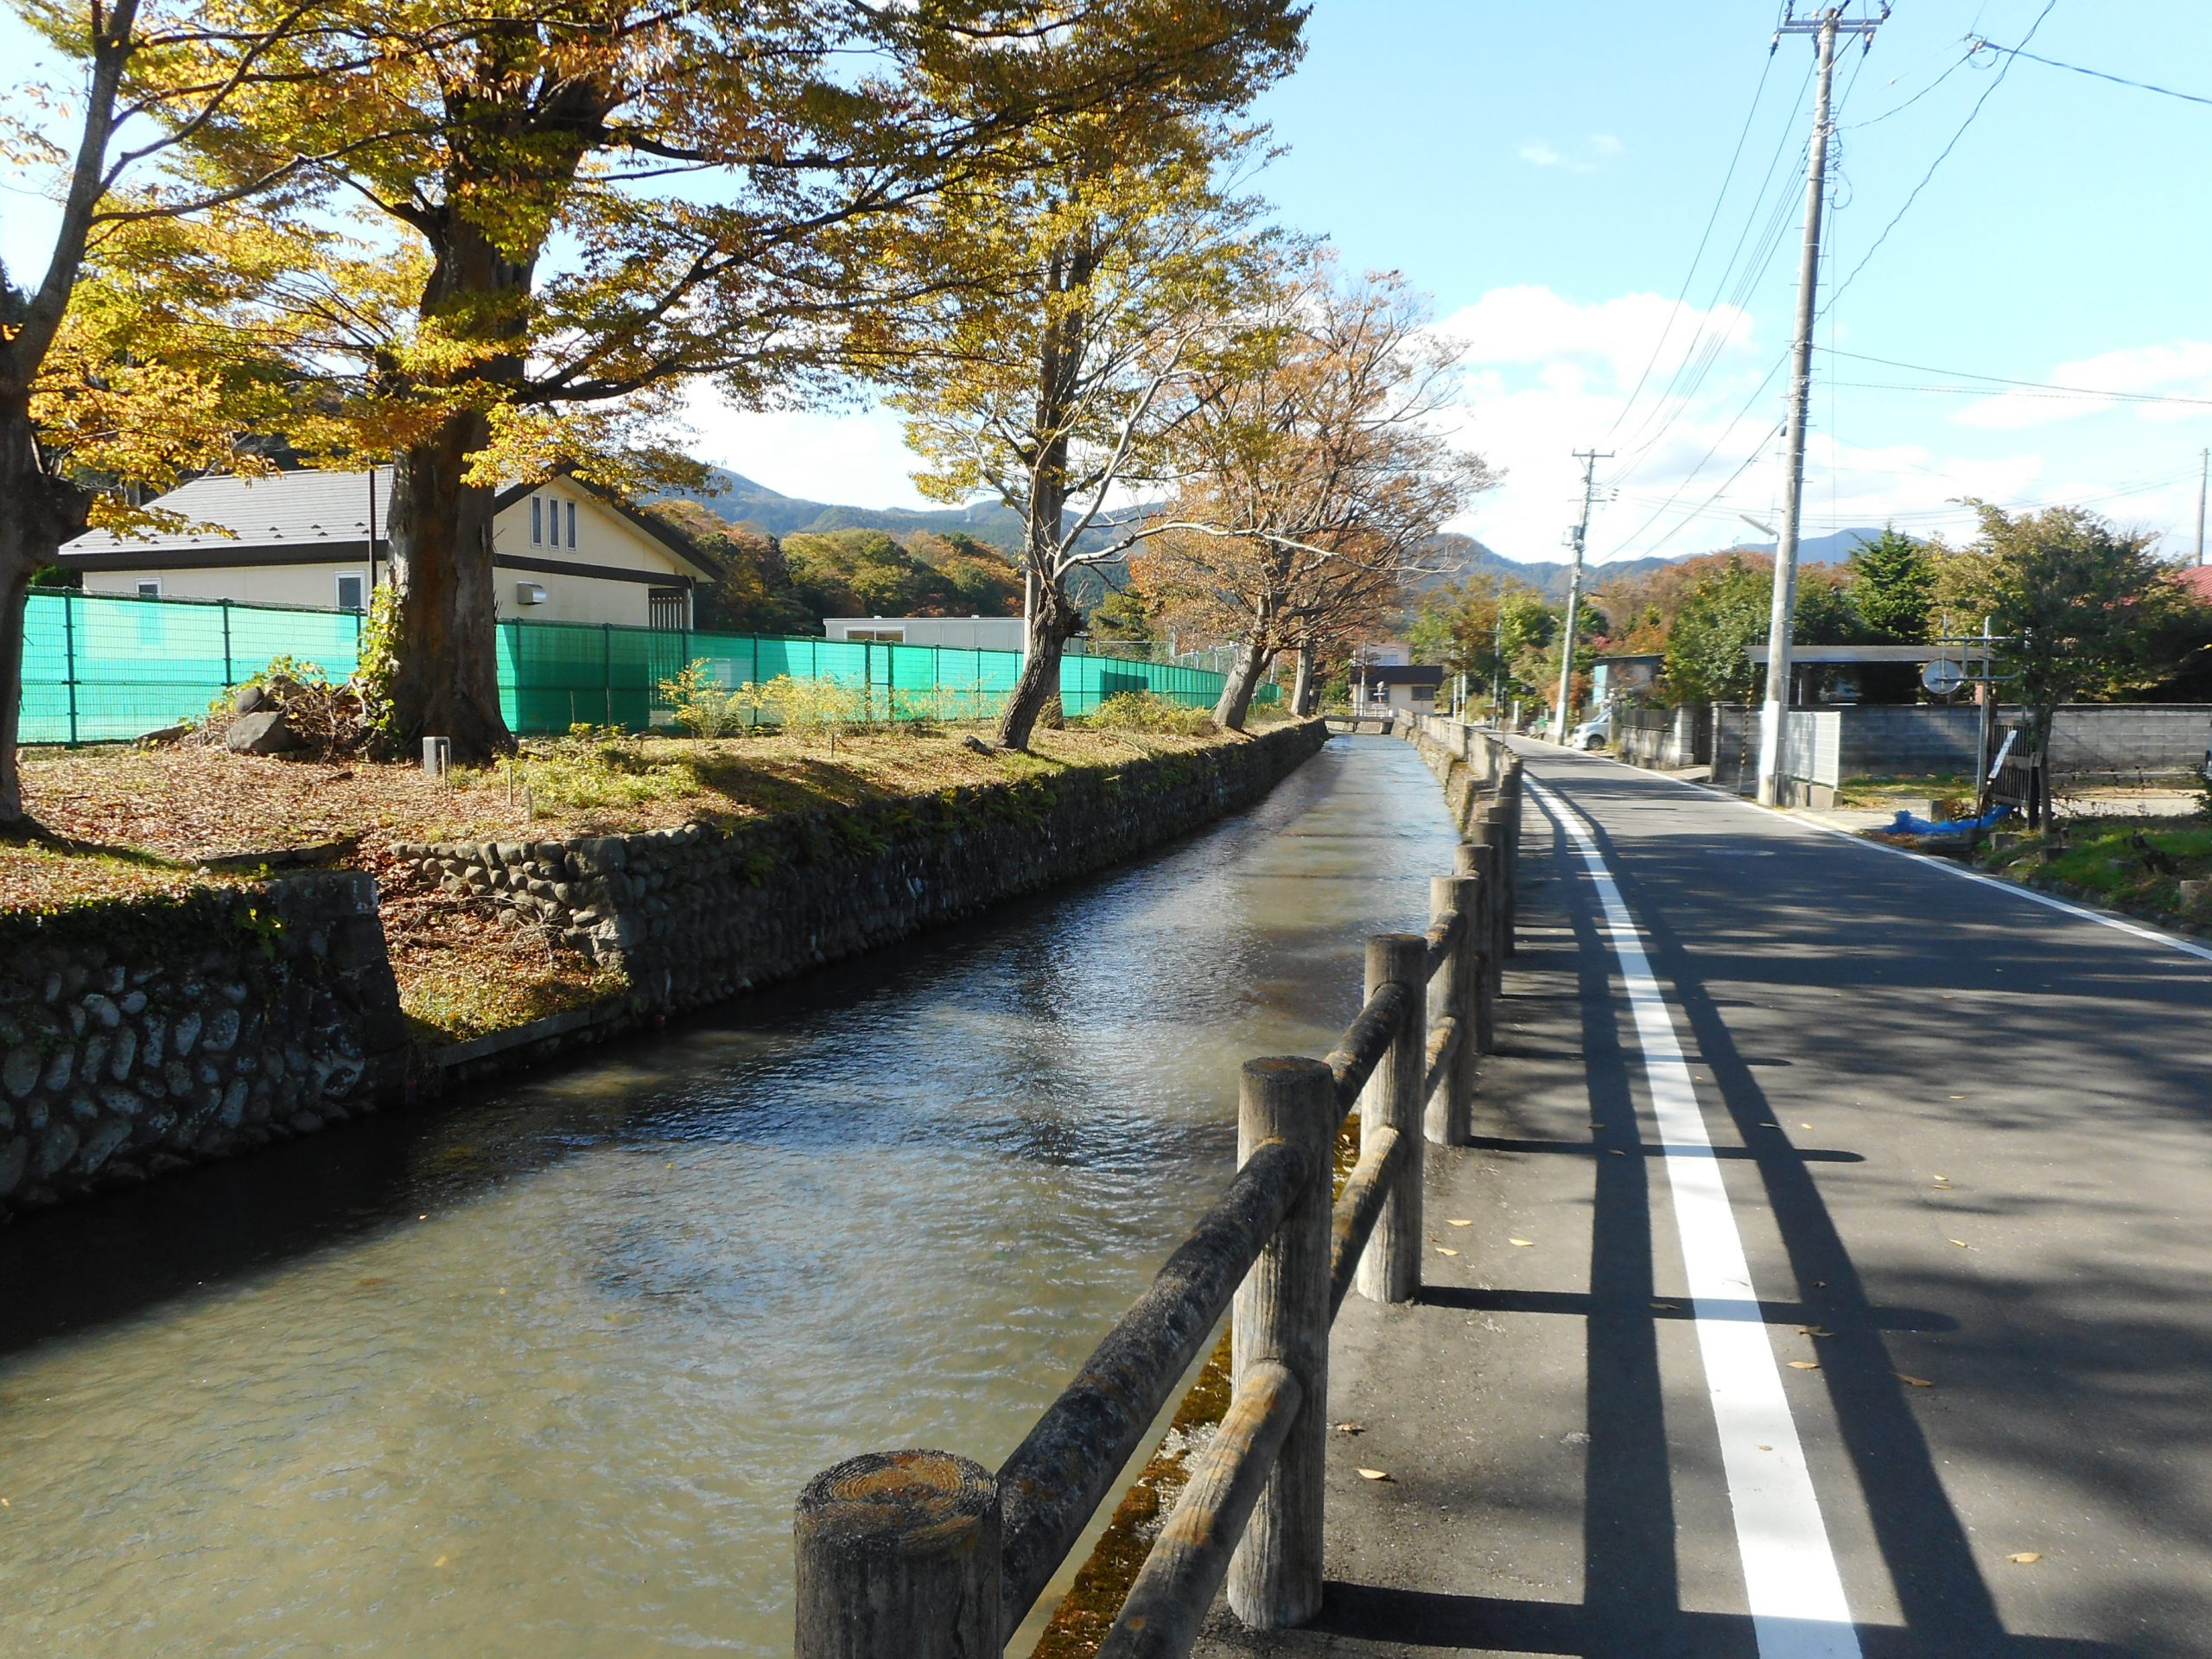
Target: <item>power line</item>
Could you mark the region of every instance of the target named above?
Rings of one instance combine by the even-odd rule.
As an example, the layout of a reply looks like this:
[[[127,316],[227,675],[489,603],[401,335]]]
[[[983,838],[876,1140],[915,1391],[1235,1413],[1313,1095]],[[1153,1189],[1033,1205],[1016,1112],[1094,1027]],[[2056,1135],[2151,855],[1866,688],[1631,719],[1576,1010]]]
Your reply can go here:
[[[1862,122],[1855,123],[1843,130],[1853,131],[1861,130],[1886,120],[1909,108],[1932,92],[1960,68],[1974,60],[1974,53],[1969,49],[1953,61],[1929,85],[1892,107]]]
[[[1650,410],[1626,442],[1636,446],[1608,480],[1615,484],[1630,474],[1637,464],[1662,440],[1699,389],[1726,340],[1713,326],[1713,315],[1765,208],[1767,193],[1792,145],[1796,117],[1815,72],[1810,65],[1791,105],[1787,124],[1748,209],[1745,225],[1706,304],[1699,331]],[[1777,217],[1785,217],[1792,192],[1786,187],[1760,233],[1747,270],[1750,280],[1740,282],[1730,302],[1734,306],[1770,263],[1778,232]],[[1656,419],[1662,423],[1648,441],[1637,444]]]
[[[1635,385],[1605,435],[1610,437],[1636,402],[1670,336],[1727,194],[1758,111],[1776,53],[1771,46],[1757,83],[1753,97],[1706,225],[1662,330]]]
[[[2040,391],[2102,397],[2125,401],[2212,406],[2212,398],[2087,388],[2010,378],[1946,368],[1830,348],[1822,348],[1828,355],[1960,379]],[[1955,390],[1942,387],[1898,387],[1891,389],[1920,391]]]
[[[1979,36],[1968,36],[1969,56],[1985,49],[2100,79],[2131,88],[2145,91],[2201,105],[2212,105],[2212,98],[2192,94],[2040,56],[2016,48],[2008,48]]]
[[[1823,309],[1832,308],[1870,262],[1976,119],[1984,106],[2005,79],[2013,60],[2008,59],[1997,73],[1954,135],[1931,162],[1928,169],[1845,280],[1832,289]],[[2027,33],[2024,41],[2032,40],[2059,0],[2049,0]]]

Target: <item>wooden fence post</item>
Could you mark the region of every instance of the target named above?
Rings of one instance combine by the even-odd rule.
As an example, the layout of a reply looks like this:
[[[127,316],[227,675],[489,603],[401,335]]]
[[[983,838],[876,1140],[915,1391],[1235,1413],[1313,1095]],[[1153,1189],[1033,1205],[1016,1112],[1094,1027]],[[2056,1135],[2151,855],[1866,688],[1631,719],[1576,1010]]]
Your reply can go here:
[[[1432,913],[1438,917],[1456,912],[1461,919],[1458,933],[1428,988],[1428,1015],[1432,1028],[1446,1016],[1455,1021],[1458,1033],[1453,1054],[1427,1103],[1425,1129],[1427,1139],[1442,1145],[1463,1146],[1470,1141],[1482,972],[1478,933],[1479,878],[1455,875],[1432,878]]]
[[[1474,983],[1473,1052],[1478,1055],[1491,1052],[1494,1046],[1495,999],[1499,990],[1499,966],[1496,955],[1496,848],[1486,843],[1469,841],[1459,848],[1455,862],[1456,874],[1473,880],[1475,930],[1471,938],[1476,951],[1473,962]]]
[[[1001,1518],[995,1476],[966,1459],[936,1451],[905,1451],[857,1456],[817,1475],[801,1492],[796,1515],[797,1591],[795,1659],[999,1659],[1004,1640],[1001,1627]]]
[[[1408,994],[1407,1017],[1365,1085],[1359,1103],[1363,1156],[1385,1128],[1395,1130],[1405,1144],[1399,1171],[1360,1261],[1354,1283],[1361,1294],[1381,1303],[1409,1301],[1418,1288],[1421,1244],[1421,1096],[1426,1069],[1424,938],[1419,935],[1387,934],[1370,937],[1366,943],[1365,996],[1370,1000],[1387,983],[1402,984]]]
[[[1312,1169],[1305,1187],[1235,1294],[1232,1311],[1232,1374],[1240,1389],[1259,1363],[1270,1361],[1286,1367],[1300,1382],[1303,1398],[1274,1466],[1230,1564],[1226,1592],[1231,1609],[1249,1629],[1273,1630],[1300,1625],[1319,1612],[1322,1599],[1324,1478],[1328,1407],[1327,1368],[1330,1322],[1333,1143],[1338,1118],[1333,1077],[1325,1064],[1303,1058],[1249,1060],[1243,1068],[1238,1133],[1240,1162],[1268,1140],[1282,1141],[1306,1152]]]

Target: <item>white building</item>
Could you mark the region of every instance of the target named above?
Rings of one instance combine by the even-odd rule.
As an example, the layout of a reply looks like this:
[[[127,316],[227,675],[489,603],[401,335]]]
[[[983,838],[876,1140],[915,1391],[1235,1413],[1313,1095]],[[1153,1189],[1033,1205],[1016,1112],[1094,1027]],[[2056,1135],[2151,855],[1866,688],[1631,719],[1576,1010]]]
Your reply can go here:
[[[833,640],[872,641],[1020,652],[1023,648],[1024,620],[1021,617],[836,617],[824,619],[825,637]]]
[[[81,573],[86,592],[353,610],[365,608],[370,587],[387,573],[391,468],[359,472],[294,471],[259,478],[211,477],[190,482],[151,504],[191,522],[193,529],[126,537],[101,530],[77,537],[60,550],[61,565]],[[714,581],[717,568],[682,536],[594,486],[565,475],[536,486],[517,486],[497,496],[493,542],[497,615],[537,620],[687,628],[692,626],[692,589]]]

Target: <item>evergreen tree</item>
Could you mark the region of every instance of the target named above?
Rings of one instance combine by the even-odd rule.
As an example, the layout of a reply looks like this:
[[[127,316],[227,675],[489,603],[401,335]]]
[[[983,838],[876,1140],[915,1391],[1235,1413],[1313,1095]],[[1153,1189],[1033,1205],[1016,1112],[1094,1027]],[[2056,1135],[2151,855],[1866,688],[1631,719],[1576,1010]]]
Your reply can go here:
[[[1882,642],[1916,643],[1927,638],[1936,577],[1935,563],[1925,545],[1898,531],[1893,525],[1885,526],[1879,537],[1856,549],[1848,560],[1850,601],[1868,629]]]

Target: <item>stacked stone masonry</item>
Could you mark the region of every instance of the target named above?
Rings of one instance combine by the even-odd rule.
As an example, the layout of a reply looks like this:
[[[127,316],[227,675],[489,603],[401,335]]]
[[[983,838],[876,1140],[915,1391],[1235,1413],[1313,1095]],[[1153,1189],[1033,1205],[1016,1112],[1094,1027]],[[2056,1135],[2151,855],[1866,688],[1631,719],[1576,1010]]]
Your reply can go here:
[[[1255,800],[1321,747],[1326,731],[1318,721],[1277,728],[1243,744],[1191,753],[1143,756],[1115,769],[1072,771],[937,795],[765,818],[726,829],[708,825],[566,842],[434,843],[394,849],[447,890],[490,900],[626,976],[637,995],[658,1012],[695,1007],[1111,864]]]
[[[0,1209],[39,1207],[310,1132],[442,1081],[535,1061],[667,1014],[700,1006],[1114,864],[1256,800],[1323,745],[1326,729],[1317,721],[1192,753],[1141,756],[1118,768],[1072,771],[907,800],[766,818],[727,830],[708,826],[581,840],[423,845],[397,849],[451,891],[489,899],[625,976],[630,988],[601,1007],[540,1021],[545,1034],[453,1070],[410,1046],[370,876],[349,872],[306,874],[185,897],[0,918]]]
[[[0,919],[0,1205],[34,1207],[312,1131],[376,1104],[404,1074],[405,1031],[369,876],[343,872],[286,878],[257,889],[205,892],[185,899]]]

